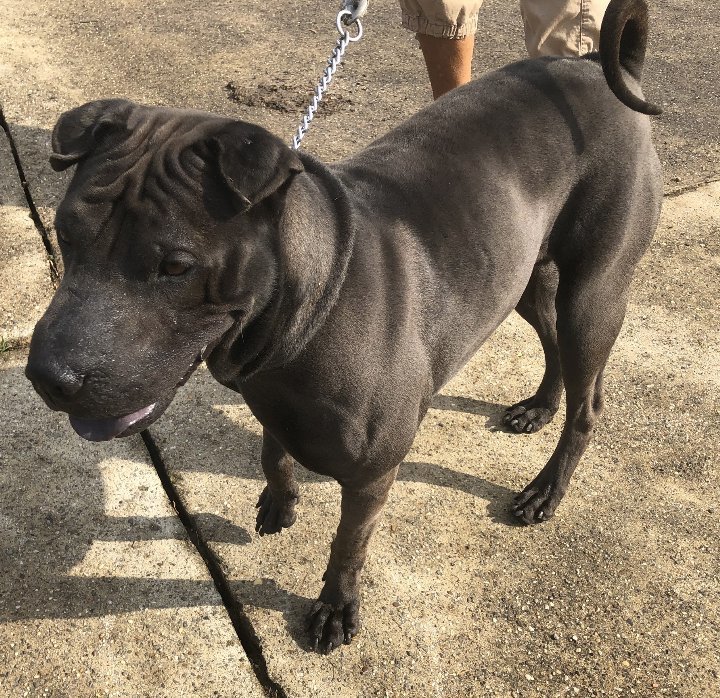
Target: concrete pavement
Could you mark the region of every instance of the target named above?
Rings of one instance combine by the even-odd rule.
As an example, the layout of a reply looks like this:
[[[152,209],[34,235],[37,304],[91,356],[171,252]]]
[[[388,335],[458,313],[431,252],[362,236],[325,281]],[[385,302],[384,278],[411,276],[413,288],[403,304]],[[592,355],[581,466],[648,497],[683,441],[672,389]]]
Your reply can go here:
[[[205,567],[170,506],[138,437],[100,448],[78,442],[66,419],[44,409],[29,391],[23,373],[25,352],[18,350],[0,358],[1,404],[3,418],[0,428],[0,638],[0,695],[12,698],[23,696],[235,696],[239,697],[264,695]]]
[[[626,323],[607,370],[607,410],[555,521],[529,529],[509,525],[506,505],[549,456],[558,434],[559,420],[535,436],[514,436],[496,428],[503,406],[532,393],[542,371],[539,346],[519,317],[512,317],[435,401],[393,489],[364,574],[363,629],[353,644],[325,658],[307,651],[301,619],[317,593],[338,514],[339,491],[335,483],[302,473],[302,501],[296,526],[277,537],[254,536],[254,504],[262,487],[259,459],[260,429],[241,400],[199,371],[151,432],[175,484],[256,636],[270,677],[289,696],[417,696],[712,695],[719,681],[720,601],[718,480],[719,286],[720,158],[716,56],[709,55],[710,10],[684,1],[655,3],[646,81],[647,94],[666,103],[666,115],[656,122],[656,140],[665,166],[666,198],[661,228],[638,274]],[[23,344],[52,292],[47,255],[33,223],[6,142],[0,139],[0,336],[12,341],[0,355],[0,397],[6,418],[0,426],[0,695],[261,696],[269,684],[257,679],[202,560],[169,505],[139,438],[91,447],[75,436],[63,418],[46,410],[22,376]],[[196,7],[170,0],[152,5],[128,0],[99,4],[75,0],[59,5],[9,0],[0,24],[0,98],[40,218],[52,237],[52,214],[67,180],[47,165],[49,132],[60,111],[106,95],[207,109],[258,122],[289,139],[335,37],[326,2],[307,5],[210,2]],[[373,1],[365,40],[350,49],[348,61],[306,141],[309,150],[329,160],[343,156],[394,125],[429,99],[420,57],[409,34],[398,28],[394,3]],[[476,58],[476,73],[522,56],[522,38],[515,3],[495,1],[484,8]]]

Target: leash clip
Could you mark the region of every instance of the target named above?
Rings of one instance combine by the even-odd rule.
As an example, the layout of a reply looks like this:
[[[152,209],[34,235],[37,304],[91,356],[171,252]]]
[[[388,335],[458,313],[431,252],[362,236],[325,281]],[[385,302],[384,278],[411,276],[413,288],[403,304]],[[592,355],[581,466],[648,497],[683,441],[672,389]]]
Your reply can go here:
[[[347,36],[350,42],[357,42],[362,38],[363,28],[359,18],[359,14],[353,19],[354,12],[344,9],[337,14],[336,25],[338,32],[342,37]],[[355,24],[358,32],[354,35],[350,35],[349,30]]]

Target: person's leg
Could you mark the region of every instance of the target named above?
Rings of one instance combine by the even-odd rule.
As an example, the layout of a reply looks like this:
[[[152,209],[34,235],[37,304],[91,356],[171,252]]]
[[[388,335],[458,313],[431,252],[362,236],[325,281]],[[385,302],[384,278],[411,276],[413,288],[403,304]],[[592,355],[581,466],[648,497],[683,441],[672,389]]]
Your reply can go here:
[[[436,99],[452,89],[469,82],[471,75],[471,65],[474,43],[474,36],[467,36],[460,39],[454,39],[440,38],[418,33],[417,37],[423,54],[434,97]]]
[[[589,52],[598,50],[600,27],[609,0],[520,0],[521,12],[524,24],[527,50],[531,57],[546,56],[579,56]]]
[[[474,38],[477,27],[477,15],[483,0],[400,0],[402,12],[402,26],[415,32],[422,50],[435,99],[470,80]]]

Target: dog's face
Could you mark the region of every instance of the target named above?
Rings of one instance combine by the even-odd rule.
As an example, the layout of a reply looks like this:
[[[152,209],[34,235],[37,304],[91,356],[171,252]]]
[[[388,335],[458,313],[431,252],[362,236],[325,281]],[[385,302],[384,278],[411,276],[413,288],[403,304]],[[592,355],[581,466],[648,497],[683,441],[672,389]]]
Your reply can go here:
[[[296,155],[274,137],[257,126],[197,113],[140,107],[124,100],[93,102],[63,114],[54,130],[51,163],[56,170],[78,165],[70,186],[56,213],[56,229],[66,272],[49,308],[34,330],[26,374],[50,408],[68,412],[74,429],[85,438],[99,440],[134,434],[158,418],[208,351],[230,328],[251,322],[270,300],[277,274],[272,208],[274,195],[302,165]]]

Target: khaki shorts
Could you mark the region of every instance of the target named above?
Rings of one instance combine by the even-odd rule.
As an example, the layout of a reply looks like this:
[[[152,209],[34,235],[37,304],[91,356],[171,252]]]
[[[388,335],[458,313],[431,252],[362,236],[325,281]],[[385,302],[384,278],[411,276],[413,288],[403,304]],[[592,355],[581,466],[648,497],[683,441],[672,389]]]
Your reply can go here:
[[[609,0],[520,0],[520,9],[524,24],[527,50],[531,56],[551,55],[568,56],[580,55],[597,49],[601,22]],[[479,10],[483,0],[400,0],[403,26],[414,32],[445,38],[463,38],[477,32]]]

